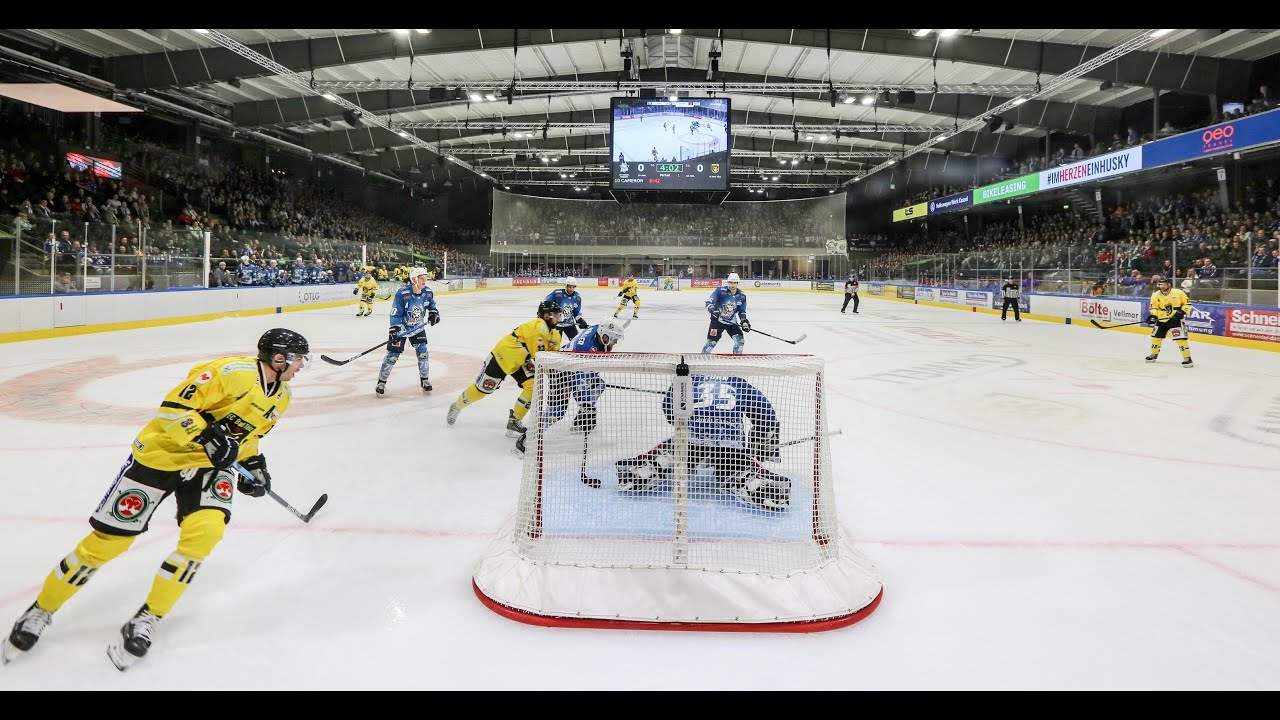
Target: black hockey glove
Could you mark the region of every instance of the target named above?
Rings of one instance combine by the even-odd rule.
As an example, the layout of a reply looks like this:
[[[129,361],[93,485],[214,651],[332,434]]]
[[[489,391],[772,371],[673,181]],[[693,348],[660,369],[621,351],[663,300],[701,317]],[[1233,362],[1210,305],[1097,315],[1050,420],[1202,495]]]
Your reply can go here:
[[[264,496],[271,488],[271,477],[266,465],[265,456],[258,454],[244,460],[241,464],[244,468],[251,471],[253,475],[251,479],[241,474],[237,481],[237,489],[243,494],[256,498]]]
[[[751,332],[751,326],[749,320],[744,317],[741,321],[740,326],[744,333],[748,333]]]
[[[433,326],[439,323],[441,319],[440,314],[438,310],[433,309],[429,310],[428,319],[429,325]]]
[[[403,328],[399,325],[390,325],[388,332],[388,340],[391,344],[398,340]]]
[[[597,422],[597,413],[595,407],[585,405],[580,407],[573,420],[572,426],[574,431],[585,433],[590,433],[595,429]]]
[[[780,458],[778,434],[777,429],[767,430],[761,426],[752,426],[748,436],[748,447],[752,455],[759,460],[776,460]]]
[[[1171,322],[1177,324],[1182,322],[1186,315],[1185,311],[1180,308],[1174,311],[1171,318]]]
[[[239,442],[235,437],[228,435],[222,424],[218,422],[211,422],[200,435],[196,437],[195,441],[203,446],[212,466],[221,470],[229,469],[236,461],[239,449]]]
[[[578,328],[583,329],[587,329],[589,326],[585,319],[580,316],[576,318],[576,324]]]
[[[353,295],[354,295],[358,294],[359,290],[359,288],[353,288]]]
[[[1153,315],[1148,315],[1145,320],[1146,324],[1154,325],[1158,322],[1157,318]]]
[[[620,292],[616,295],[619,297],[622,297],[624,293],[623,291],[618,291]]]

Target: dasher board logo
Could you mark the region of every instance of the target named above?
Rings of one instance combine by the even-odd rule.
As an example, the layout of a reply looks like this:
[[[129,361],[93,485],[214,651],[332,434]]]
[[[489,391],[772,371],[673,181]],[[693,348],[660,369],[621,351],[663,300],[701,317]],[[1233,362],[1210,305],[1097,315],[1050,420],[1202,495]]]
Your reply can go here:
[[[764,281],[758,280],[754,282],[754,287],[761,288],[781,288],[783,284],[779,281]]]
[[[1081,299],[1079,303],[1079,317],[1083,319],[1096,320],[1107,322],[1136,322],[1144,319],[1142,303],[1137,301],[1121,301],[1111,300]]]
[[[1231,337],[1276,342],[1280,342],[1280,311],[1245,308],[1233,308],[1227,311],[1225,334]]]

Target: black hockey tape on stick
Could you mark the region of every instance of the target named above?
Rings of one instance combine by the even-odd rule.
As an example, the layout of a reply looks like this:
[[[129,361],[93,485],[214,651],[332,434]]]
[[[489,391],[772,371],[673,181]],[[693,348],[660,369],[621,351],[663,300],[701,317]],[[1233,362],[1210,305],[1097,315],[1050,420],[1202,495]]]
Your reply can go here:
[[[327,494],[322,494],[313,505],[309,512],[305,514],[301,513],[273,491],[268,489],[267,494],[274,500],[305,523],[309,523],[312,518],[324,505],[327,501]],[[239,463],[235,463],[234,468],[252,481],[257,483],[257,478],[253,474]]]
[[[1129,326],[1133,325],[1146,324],[1146,321],[1137,321],[1128,323],[1113,325],[1101,325],[1098,321],[1090,319],[1090,323],[1096,327],[1102,329],[1110,329]]]
[[[390,343],[389,339],[379,344],[348,359],[344,360],[337,360],[326,355],[322,354],[321,359],[326,362],[338,366],[344,365],[352,361],[386,346]],[[407,337],[416,333],[426,327],[426,324],[421,324],[408,329],[401,332],[397,337]]]
[[[606,383],[605,386],[609,388],[656,394],[665,395],[667,391],[641,388]]]

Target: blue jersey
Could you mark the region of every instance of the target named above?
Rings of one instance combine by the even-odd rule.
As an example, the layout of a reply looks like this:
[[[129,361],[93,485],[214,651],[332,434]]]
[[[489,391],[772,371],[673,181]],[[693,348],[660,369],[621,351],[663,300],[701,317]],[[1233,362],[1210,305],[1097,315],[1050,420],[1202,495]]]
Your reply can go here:
[[[735,324],[747,319],[747,300],[744,292],[740,290],[732,294],[727,287],[720,287],[713,291],[709,299],[705,304],[706,309],[711,313],[721,322],[725,324]],[[736,313],[738,320],[733,319]]]
[[[390,321],[390,325],[400,325],[405,329],[424,324],[428,317],[428,311],[437,309],[432,290],[425,286],[421,294],[415,295],[409,285],[405,285],[398,290],[394,296]]]
[[[581,405],[595,405],[606,386],[597,372],[575,371],[568,380],[571,396]],[[567,351],[581,353],[608,352],[603,343],[599,338],[599,325],[594,325],[575,337]],[[568,398],[562,395],[563,402],[552,403],[551,416],[557,418],[563,415]]]
[[[557,289],[549,294],[545,299],[556,303],[560,308],[560,318],[555,327],[562,328],[574,325],[577,318],[581,317],[583,304],[581,294],[576,290],[572,296],[566,294],[565,289]]]
[[[744,417],[750,419],[753,428],[758,427],[767,432],[776,432],[779,424],[776,413],[770,402],[757,388],[741,378],[694,375],[692,379],[695,401],[690,426],[690,441],[692,445],[741,449],[747,449],[747,439],[743,421]],[[663,411],[668,423],[672,422],[673,388],[667,391],[663,403]]]

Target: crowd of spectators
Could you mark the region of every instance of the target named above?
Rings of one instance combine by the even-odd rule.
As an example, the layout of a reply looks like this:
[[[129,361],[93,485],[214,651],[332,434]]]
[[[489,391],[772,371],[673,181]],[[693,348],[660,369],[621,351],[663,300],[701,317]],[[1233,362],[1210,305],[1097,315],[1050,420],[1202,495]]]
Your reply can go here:
[[[64,271],[127,275],[145,265],[153,274],[184,273],[185,284],[198,284],[206,230],[212,235],[210,280],[216,285],[272,282],[341,282],[353,279],[349,269],[365,245],[370,263],[377,265],[399,264],[415,257],[440,273],[445,252],[449,252],[449,274],[484,273],[487,263],[450,248],[453,241],[478,241],[476,230],[421,232],[368,211],[313,181],[295,178],[281,171],[258,172],[211,151],[198,159],[146,138],[108,134],[97,150],[121,160],[126,171],[121,178],[106,178],[68,164],[65,149],[84,146],[76,131],[54,129],[47,114],[24,112],[19,104],[9,103],[0,114],[0,215],[45,254],[23,263],[33,274],[47,273],[52,263],[55,287]]]
[[[502,194],[496,196],[493,223],[494,249],[504,246],[559,246],[762,247],[806,247],[825,250],[828,242],[844,240],[844,196],[836,195],[813,199],[771,202],[725,202],[718,205],[624,204],[608,201],[547,199]]]
[[[957,284],[962,286],[1021,274],[1030,268],[1030,277],[1023,277],[1024,290],[1050,281],[1058,292],[1067,278],[1074,293],[1146,295],[1154,275],[1168,277],[1185,290],[1217,290],[1246,287],[1250,280],[1275,282],[1280,264],[1280,187],[1275,176],[1261,178],[1244,185],[1240,201],[1224,213],[1218,204],[1216,186],[1183,193],[1157,193],[1109,208],[1104,223],[1068,211],[1032,216],[1021,229],[1017,220],[989,223],[971,237],[953,229],[913,244],[908,249],[875,256],[863,269],[872,279],[907,278],[926,284]]]
[[[944,184],[924,189],[909,196],[904,205],[916,204],[932,199],[962,192],[966,190],[1084,160],[1098,155],[1115,152],[1210,125],[1225,122],[1268,111],[1280,106],[1280,101],[1273,97],[1267,85],[1261,85],[1254,99],[1237,110],[1228,110],[1216,118],[1210,117],[1188,126],[1178,126],[1168,120],[1163,121],[1160,128],[1152,132],[1141,131],[1131,123],[1123,132],[1113,132],[1110,138],[1098,137],[1093,143],[1085,137],[1052,147],[1047,159],[1042,149],[1013,159],[1005,159],[1002,165],[978,177],[972,185],[958,184]]]

